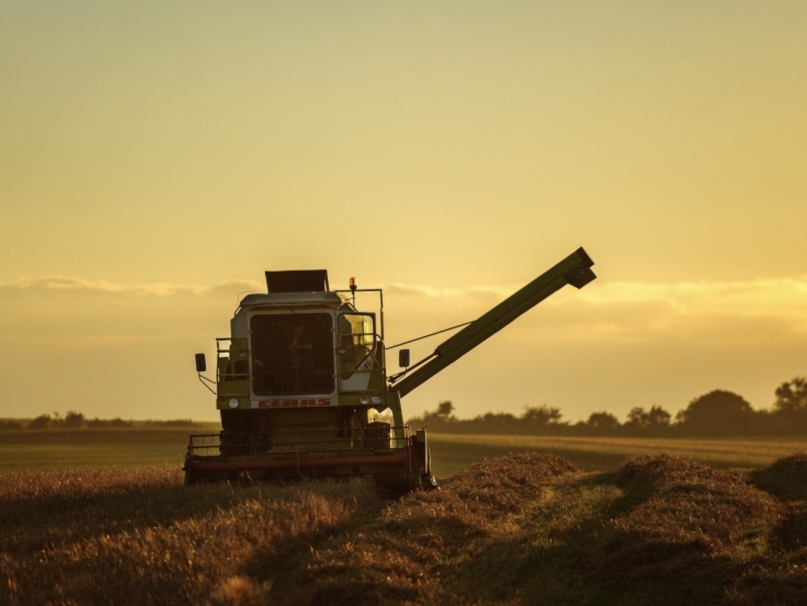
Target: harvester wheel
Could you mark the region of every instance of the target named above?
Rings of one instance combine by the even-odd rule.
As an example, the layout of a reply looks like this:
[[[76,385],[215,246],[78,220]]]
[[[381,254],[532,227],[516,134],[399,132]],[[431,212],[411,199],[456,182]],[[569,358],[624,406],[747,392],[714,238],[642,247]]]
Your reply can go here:
[[[416,432],[414,443],[414,461],[419,473],[419,478],[417,484],[416,489],[430,490],[438,488],[437,482],[431,471],[431,461],[430,450],[428,446],[425,428],[421,429]]]
[[[423,490],[439,490],[439,486],[436,479],[433,475],[429,474],[423,474],[421,481],[421,486]]]

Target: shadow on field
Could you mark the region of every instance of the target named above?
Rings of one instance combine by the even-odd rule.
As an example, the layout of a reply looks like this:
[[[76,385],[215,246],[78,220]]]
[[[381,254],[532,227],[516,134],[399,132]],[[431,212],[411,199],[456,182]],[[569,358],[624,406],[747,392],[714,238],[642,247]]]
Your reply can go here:
[[[782,500],[786,506],[775,537],[786,558],[789,567],[796,570],[804,570],[807,566],[807,453],[800,452],[779,460],[767,468],[756,470],[749,475],[755,485]],[[782,571],[786,574],[787,570]]]
[[[48,536],[50,542],[56,536],[69,541],[74,533],[80,533],[82,539],[114,533],[171,524],[180,520],[197,518],[221,508],[223,504],[245,498],[247,494],[225,486],[221,487],[213,494],[186,488],[182,484],[181,472],[171,469],[142,468],[127,470],[99,470],[5,474],[0,485],[0,508],[3,512],[0,529],[24,526],[28,537]],[[91,524],[76,525],[76,520],[92,520]],[[226,498],[222,499],[222,493],[232,493]]]
[[[174,471],[141,469],[124,471],[112,470],[6,473],[0,481],[0,510],[4,511],[0,523],[0,537],[20,528],[25,528],[25,533],[16,533],[28,542],[61,540],[66,541],[74,540],[78,534],[83,539],[105,534],[163,523],[170,509],[168,504],[179,503],[183,505],[174,515],[182,518],[199,514],[198,505],[177,497],[182,488],[180,476]],[[76,524],[77,520],[92,520],[92,524]]]
[[[568,539],[580,550],[579,559],[584,565],[584,581],[607,592],[620,603],[687,604],[716,604],[721,602],[725,589],[742,571],[744,564],[733,558],[736,543],[755,533],[769,532],[770,528],[759,528],[759,520],[776,518],[776,507],[772,500],[749,487],[740,475],[716,470],[692,461],[663,455],[632,457],[614,473],[601,475],[602,482],[618,489],[621,494],[601,514],[596,524],[587,532]],[[721,515],[715,516],[715,508],[719,509]]]

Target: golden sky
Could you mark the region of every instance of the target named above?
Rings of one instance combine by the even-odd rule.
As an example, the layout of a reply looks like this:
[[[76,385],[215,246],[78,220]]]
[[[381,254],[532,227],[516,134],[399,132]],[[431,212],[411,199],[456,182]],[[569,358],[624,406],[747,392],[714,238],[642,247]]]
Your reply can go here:
[[[399,342],[474,318],[582,244],[596,263],[597,280],[582,290],[564,289],[404,400],[405,413],[418,414],[450,399],[461,417],[549,404],[573,422],[605,409],[623,419],[631,407],[660,405],[673,414],[712,388],[735,391],[757,408],[770,407],[778,384],[807,373],[807,126],[807,3],[801,1],[547,2],[132,2],[7,0],[0,5],[0,339],[1,418],[74,410],[104,418],[216,418],[215,403],[197,381],[192,362],[195,351],[213,352],[215,337],[225,336],[240,293],[261,289],[264,269],[328,268],[335,287],[356,275],[362,287],[384,287],[388,341]],[[432,340],[413,349],[415,360],[438,345]]]

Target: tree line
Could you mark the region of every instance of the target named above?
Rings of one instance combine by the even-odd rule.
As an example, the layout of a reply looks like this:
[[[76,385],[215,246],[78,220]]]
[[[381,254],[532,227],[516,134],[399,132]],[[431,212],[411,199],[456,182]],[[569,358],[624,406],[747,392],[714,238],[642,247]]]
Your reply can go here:
[[[16,430],[29,429],[33,430],[54,429],[110,428],[130,428],[135,427],[135,422],[130,420],[124,420],[118,417],[113,419],[85,418],[84,414],[76,411],[68,411],[63,418],[59,413],[39,415],[27,423],[15,420],[0,420],[0,430]],[[191,419],[176,419],[178,420],[156,421],[151,420],[137,423],[138,426],[151,427],[194,427],[195,425]]]
[[[771,409],[756,410],[741,396],[730,391],[717,389],[694,399],[674,416],[659,406],[633,407],[623,423],[610,412],[594,412],[587,419],[573,424],[563,420],[560,409],[545,405],[525,408],[521,416],[503,412],[489,412],[467,420],[456,419],[454,405],[449,401],[440,402],[436,410],[408,420],[411,426],[426,426],[433,432],[512,434],[619,436],[675,437],[780,436],[807,436],[807,378],[797,377],[780,385],[775,391],[775,399]]]
[[[521,415],[503,412],[489,412],[467,420],[456,419],[454,405],[449,401],[440,402],[436,410],[419,417],[410,418],[408,422],[413,427],[426,427],[435,432],[513,434],[672,437],[694,436],[713,437],[738,436],[807,436],[807,377],[798,377],[782,384],[774,391],[775,399],[771,409],[756,410],[741,396],[730,391],[717,389],[694,399],[674,417],[660,406],[631,408],[624,423],[610,412],[594,412],[587,419],[573,424],[564,420],[559,408],[544,405],[525,408]],[[70,411],[63,417],[57,413],[40,415],[26,424],[13,420],[0,420],[0,430],[44,429],[117,428],[134,427],[134,422],[121,419],[88,419],[80,412]],[[147,421],[137,424],[151,427],[191,427],[195,425],[189,418],[165,421]]]

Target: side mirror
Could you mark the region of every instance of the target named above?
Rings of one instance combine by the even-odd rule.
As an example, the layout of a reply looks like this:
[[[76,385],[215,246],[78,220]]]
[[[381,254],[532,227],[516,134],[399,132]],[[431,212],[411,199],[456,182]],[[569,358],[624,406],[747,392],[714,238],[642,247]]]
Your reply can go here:
[[[403,349],[399,351],[399,366],[404,368],[408,368],[410,364],[410,349]]]
[[[206,371],[206,358],[204,353],[195,353],[195,359],[196,371],[199,373]]]

